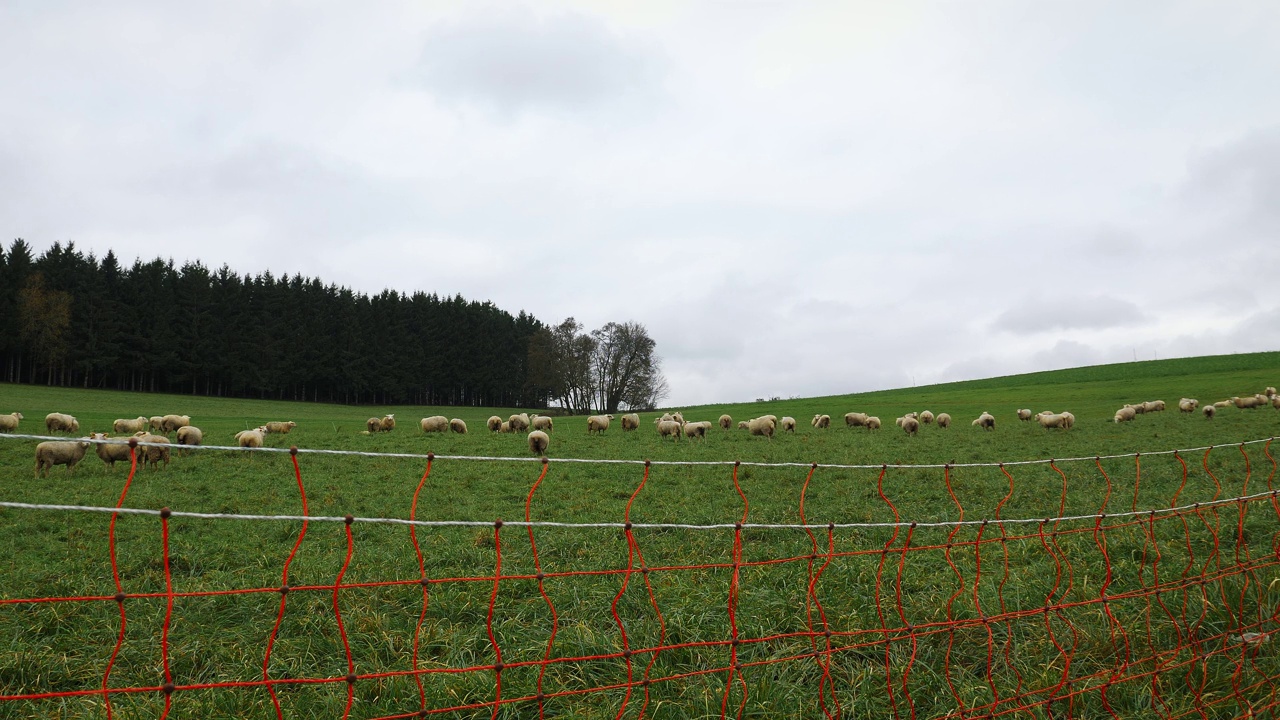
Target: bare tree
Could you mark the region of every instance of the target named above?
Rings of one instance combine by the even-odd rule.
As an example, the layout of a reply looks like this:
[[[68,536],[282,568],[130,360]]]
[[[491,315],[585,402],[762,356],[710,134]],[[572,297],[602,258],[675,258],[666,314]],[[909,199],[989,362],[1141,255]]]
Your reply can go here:
[[[655,344],[642,324],[633,322],[609,323],[588,335],[582,332],[583,326],[571,317],[553,328],[539,332],[531,338],[529,348],[529,377],[532,385],[574,413],[586,413],[596,409],[605,412],[617,412],[620,408],[645,409],[654,407],[668,393],[668,386],[660,371],[660,360],[654,353]]]
[[[593,394],[592,360],[595,349],[595,341],[591,336],[581,332],[584,327],[571,317],[555,327],[537,332],[531,338],[529,348],[529,382],[539,388],[545,388],[549,396],[563,407],[575,413],[590,413]]]

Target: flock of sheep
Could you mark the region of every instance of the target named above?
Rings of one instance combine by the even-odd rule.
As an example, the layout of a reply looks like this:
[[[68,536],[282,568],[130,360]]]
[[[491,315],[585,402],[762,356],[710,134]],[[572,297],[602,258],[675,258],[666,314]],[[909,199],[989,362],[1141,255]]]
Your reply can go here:
[[[141,443],[139,459],[155,468],[170,461],[168,434],[174,434],[177,445],[194,446],[202,444],[203,434],[185,414],[116,419],[111,430],[119,436],[127,435]],[[129,459],[129,447],[125,438],[109,441],[110,433],[96,432],[81,440],[41,442],[36,448],[36,475],[46,474],[54,465],[67,465],[69,471],[82,460],[90,444],[96,444],[96,453],[109,466]],[[526,431],[529,451],[538,455],[547,452],[555,422],[548,416],[518,412],[505,420],[498,416],[488,418],[486,425],[494,433],[521,433]],[[731,415],[723,414],[715,421],[687,421],[680,412],[663,414],[652,421],[661,439],[704,439],[715,425],[726,431],[735,427]],[[1280,410],[1280,397],[1274,387],[1266,387],[1263,393],[1219,401],[1201,408],[1205,418],[1212,419],[1221,407],[1253,409],[1269,405]],[[765,415],[736,423],[738,429],[771,439],[778,432],[796,432],[796,419],[788,416]],[[908,435],[915,436],[923,425],[933,424],[945,430],[952,424],[951,415],[924,410],[897,417],[895,423]],[[274,421],[234,435],[239,448],[260,448],[268,434],[288,434],[297,423]],[[1073,413],[1044,411],[1033,415],[1031,409],[1017,409],[1017,418],[1025,423],[1033,420],[1046,429],[1070,430],[1076,422]],[[467,433],[467,425],[462,419],[434,416],[422,418],[419,425],[423,433]],[[1114,415],[1114,423],[1133,421],[1138,415],[1166,410],[1163,399],[1121,406]],[[49,413],[44,420],[47,433],[79,433],[80,424],[75,417],[61,413]],[[878,417],[851,411],[844,416],[846,427],[879,430],[882,424]],[[384,433],[396,429],[395,414],[368,418],[364,434]],[[587,417],[587,434],[600,434],[608,431],[615,416],[606,414]],[[24,416],[19,412],[0,416],[0,432],[14,432]],[[638,413],[623,414],[619,420],[623,431],[637,431],[642,423]],[[985,411],[970,423],[989,432],[995,428],[996,417]],[[1194,413],[1199,406],[1199,400],[1184,397],[1177,402],[1181,413]],[[810,423],[816,429],[830,428],[831,415],[815,414]]]

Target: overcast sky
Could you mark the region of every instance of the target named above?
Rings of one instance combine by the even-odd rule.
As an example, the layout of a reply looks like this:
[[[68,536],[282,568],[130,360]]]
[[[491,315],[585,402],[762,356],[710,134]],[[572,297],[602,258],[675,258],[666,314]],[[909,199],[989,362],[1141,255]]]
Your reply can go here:
[[[24,238],[40,252],[57,240],[100,254],[229,265],[240,273],[304,274],[357,289],[458,293],[554,323],[572,315],[589,328],[624,319],[644,323],[658,344],[674,405],[842,393],[1107,362],[1278,349],[1280,325],[1280,2],[798,2],[474,3],[84,2],[8,0],[0,4],[0,239]]]

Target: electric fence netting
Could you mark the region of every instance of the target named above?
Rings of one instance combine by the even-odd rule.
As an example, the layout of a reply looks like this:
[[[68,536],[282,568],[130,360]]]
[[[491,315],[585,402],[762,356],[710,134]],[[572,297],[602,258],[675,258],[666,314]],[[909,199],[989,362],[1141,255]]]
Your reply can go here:
[[[754,715],[938,717],[1252,717],[1275,712],[1280,671],[1276,585],[1280,578],[1280,496],[1270,438],[1219,447],[1063,460],[906,466],[711,462],[702,463],[384,455],[422,464],[403,517],[310,514],[317,494],[335,494],[324,473],[312,478],[311,457],[357,453],[287,449],[289,477],[273,479],[298,510],[291,514],[216,513],[129,505],[131,488],[160,476],[139,472],[137,448],[114,507],[0,501],[2,523],[20,528],[78,518],[105,528],[105,542],[69,530],[64,550],[100,573],[77,584],[50,577],[47,595],[16,597],[0,586],[0,626],[24,635],[24,646],[0,666],[0,715],[17,717],[86,714],[168,717],[200,711],[300,718],[326,706],[346,717],[506,716],[735,717]],[[523,517],[419,519],[442,467],[516,462]],[[546,520],[545,509],[576,501],[543,488],[564,467],[588,471],[621,464],[635,479],[617,492],[620,515],[580,523]],[[734,513],[711,522],[649,522],[638,519],[654,489],[676,475],[729,498]],[[235,571],[201,579],[189,568],[228,545],[205,548],[203,533],[218,533],[232,545],[247,527],[263,527],[279,554],[239,559],[277,577],[278,583],[237,584]],[[786,480],[794,501],[782,523],[755,519],[746,474],[766,471]],[[825,499],[837,492],[861,492],[873,502],[863,517],[832,517],[811,489],[826,476]],[[75,655],[42,651],[34,627],[84,636]],[[299,572],[300,557],[321,544],[334,556],[336,573]],[[370,577],[360,554],[396,555],[395,576]],[[921,492],[945,511],[924,513]],[[241,657],[240,664],[208,663],[210,657]],[[57,593],[91,584],[97,592]]]

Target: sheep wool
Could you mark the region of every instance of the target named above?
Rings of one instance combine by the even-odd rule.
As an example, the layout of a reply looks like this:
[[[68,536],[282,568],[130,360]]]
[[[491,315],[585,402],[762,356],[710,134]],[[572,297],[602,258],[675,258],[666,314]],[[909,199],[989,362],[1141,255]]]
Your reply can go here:
[[[589,434],[594,433],[602,433],[607,430],[613,417],[612,415],[597,415],[588,417],[587,422]]]
[[[437,432],[442,433],[450,430],[450,422],[448,418],[441,415],[422,418],[420,424],[422,432],[427,433]]]
[[[99,458],[109,467],[114,467],[114,463],[118,461],[131,462],[131,450],[125,440],[108,440],[109,436],[105,433],[92,433],[89,438],[96,442],[95,451]]]
[[[61,464],[66,465],[69,474],[83,458],[90,443],[84,440],[77,441],[49,441],[38,444],[35,450],[35,472],[37,477],[46,476],[53,466]]]
[[[536,454],[541,454],[546,452],[549,446],[549,436],[544,432],[540,430],[533,430],[528,435],[528,443],[530,452]]]
[[[24,416],[19,411],[4,415],[0,415],[0,432],[10,432],[14,431],[18,428],[19,422]]]
[[[951,422],[951,416],[946,412],[937,414],[935,422],[939,428],[944,429],[948,428]]]
[[[486,425],[491,432],[500,432],[502,427],[503,421],[499,416],[492,416],[488,418]]]
[[[630,414],[626,414],[621,417],[621,426],[624,431],[633,431],[639,428],[640,420],[639,414],[633,413]]]

